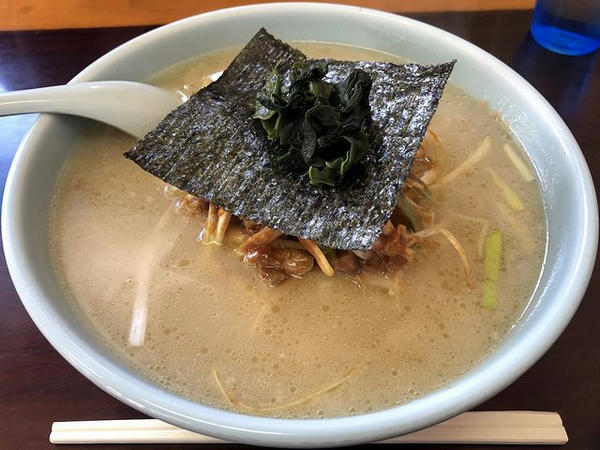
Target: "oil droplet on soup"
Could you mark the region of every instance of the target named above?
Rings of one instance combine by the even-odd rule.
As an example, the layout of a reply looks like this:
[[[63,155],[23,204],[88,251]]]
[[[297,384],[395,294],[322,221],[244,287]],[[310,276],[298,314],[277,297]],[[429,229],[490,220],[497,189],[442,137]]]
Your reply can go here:
[[[537,282],[544,254],[545,222],[537,181],[525,182],[502,148],[507,143],[526,161],[526,157],[501,120],[487,106],[449,84],[430,126],[440,138],[443,149],[443,171],[449,172],[463,163],[488,136],[492,147],[475,166],[435,191],[437,223],[451,231],[464,247],[473,272],[474,288],[468,292],[461,263],[449,242],[439,239],[418,249],[412,262],[402,268],[394,290],[377,285],[359,285],[340,274],[330,279],[315,269],[301,279],[291,279],[276,288],[267,287],[232,251],[235,241],[222,246],[205,246],[197,239],[204,218],[173,212],[163,183],[121,156],[135,141],[114,130],[99,126],[87,133],[66,163],[55,191],[50,224],[50,239],[55,268],[76,311],[89,328],[120,360],[167,389],[215,407],[278,417],[311,418],[350,415],[392,407],[439,388],[474,367],[503,341],[523,312]],[[223,70],[239,49],[211,53],[156,74],[152,83],[191,94],[210,81],[210,74]],[[503,233],[502,263],[497,285],[499,298],[495,310],[482,307],[484,269],[481,237],[495,229]],[[390,55],[339,45],[296,43],[309,56],[398,62]],[[141,296],[148,303],[144,345],[133,347],[128,339],[135,300]],[[520,197],[525,209],[516,212],[505,205],[503,196],[490,177],[489,167]]]

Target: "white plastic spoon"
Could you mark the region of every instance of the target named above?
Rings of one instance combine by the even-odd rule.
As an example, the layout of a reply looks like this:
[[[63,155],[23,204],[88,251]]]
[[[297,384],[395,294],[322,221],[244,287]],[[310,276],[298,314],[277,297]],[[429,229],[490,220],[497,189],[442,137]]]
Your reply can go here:
[[[177,93],[142,83],[125,81],[102,81],[98,82],[88,82],[4,93],[0,94],[0,116],[29,113],[62,113],[86,117],[109,124],[135,137],[140,138],[153,128],[172,110],[183,103],[184,98]]]

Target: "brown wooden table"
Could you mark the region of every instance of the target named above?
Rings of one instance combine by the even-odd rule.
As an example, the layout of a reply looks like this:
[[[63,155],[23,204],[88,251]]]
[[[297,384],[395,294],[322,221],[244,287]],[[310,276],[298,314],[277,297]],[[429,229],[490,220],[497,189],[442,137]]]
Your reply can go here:
[[[87,380],[61,358],[45,340],[28,317],[15,292],[2,256],[0,266],[0,449],[19,450],[49,448],[47,439],[52,421],[137,418],[144,416],[114,399]],[[503,60],[532,83],[555,107],[575,135],[595,177],[600,168],[600,66],[597,55],[578,57],[564,57],[547,52],[535,44],[527,33],[531,13],[527,11],[495,12],[410,14],[410,16],[450,31],[467,39]],[[600,276],[596,267],[591,284],[580,308],[566,331],[544,357],[512,385],[479,407],[485,410],[555,410],[562,414],[570,439],[567,449],[600,449]],[[117,45],[154,27],[147,26],[128,28],[9,32],[0,33],[0,90],[13,90],[65,83],[88,64]],[[0,184],[2,188],[12,158],[19,142],[34,119],[31,115],[0,119]],[[174,449],[181,446],[135,446],[139,448]],[[128,446],[85,446],[90,449],[108,448],[120,449]],[[485,446],[444,446],[448,448],[481,449]],[[243,447],[223,444],[216,448]]]

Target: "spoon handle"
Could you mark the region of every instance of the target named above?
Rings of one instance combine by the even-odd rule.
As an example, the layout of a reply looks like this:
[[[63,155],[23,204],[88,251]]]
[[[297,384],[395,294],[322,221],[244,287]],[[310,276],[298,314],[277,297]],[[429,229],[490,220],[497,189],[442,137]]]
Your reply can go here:
[[[0,94],[0,116],[17,114],[46,112],[70,114],[94,119],[114,126],[136,137],[140,137],[157,125],[160,120],[173,109],[181,104],[182,100],[175,93],[142,83],[119,81],[103,81],[80,83],[4,93]]]

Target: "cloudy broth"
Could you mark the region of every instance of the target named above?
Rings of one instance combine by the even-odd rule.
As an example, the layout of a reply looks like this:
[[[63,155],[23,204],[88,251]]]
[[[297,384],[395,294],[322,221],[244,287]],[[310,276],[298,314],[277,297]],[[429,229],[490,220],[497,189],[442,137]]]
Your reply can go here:
[[[331,279],[314,269],[302,279],[291,279],[277,287],[268,287],[236,252],[236,226],[232,226],[223,246],[205,245],[198,239],[205,216],[185,214],[164,191],[164,183],[121,156],[135,141],[117,131],[98,125],[85,136],[66,163],[56,189],[51,213],[50,242],[56,270],[77,313],[105,345],[128,365],[165,388],[207,405],[254,414],[300,418],[340,416],[383,409],[409,401],[444,385],[474,367],[507,336],[525,308],[538,280],[545,249],[545,223],[538,182],[524,180],[502,148],[508,143],[525,162],[526,157],[500,118],[486,106],[450,84],[446,89],[430,127],[438,135],[444,152],[441,170],[447,174],[466,160],[488,137],[492,148],[476,165],[440,187],[432,186],[437,223],[451,231],[464,247],[472,269],[473,288],[468,291],[462,265],[451,245],[440,236],[417,249],[413,261],[402,267],[396,279],[382,283],[362,283],[338,274]],[[209,82],[210,75],[225,68],[237,51],[223,50],[171,68],[152,78],[154,84],[191,94]],[[494,310],[482,306],[484,269],[481,237],[500,229],[503,238],[502,263],[498,283],[498,305]],[[311,56],[343,59],[395,61],[388,55],[340,45],[301,43],[295,45]],[[516,212],[508,205],[490,175],[489,167],[520,197],[525,209]],[[136,317],[146,325],[143,341],[131,345],[132,313],[141,307],[148,315]]]

